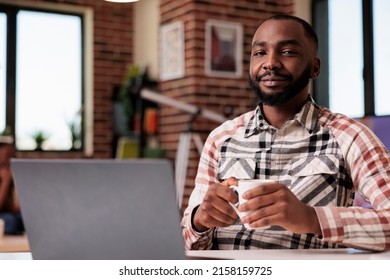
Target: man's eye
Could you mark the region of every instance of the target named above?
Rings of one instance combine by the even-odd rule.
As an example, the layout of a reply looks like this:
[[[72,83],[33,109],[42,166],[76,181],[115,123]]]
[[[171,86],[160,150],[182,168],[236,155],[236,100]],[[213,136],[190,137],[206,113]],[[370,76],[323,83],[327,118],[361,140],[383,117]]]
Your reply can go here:
[[[290,50],[286,50],[282,51],[282,54],[287,55],[293,55],[297,54],[297,52]]]
[[[262,56],[266,55],[266,52],[264,51],[257,51],[255,52],[254,52],[253,56]]]

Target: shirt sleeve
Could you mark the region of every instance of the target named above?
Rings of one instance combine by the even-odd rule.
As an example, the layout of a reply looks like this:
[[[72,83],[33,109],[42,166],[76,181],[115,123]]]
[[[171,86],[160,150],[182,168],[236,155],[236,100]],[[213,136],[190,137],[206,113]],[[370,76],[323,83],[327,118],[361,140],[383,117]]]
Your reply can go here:
[[[212,239],[213,229],[210,229],[204,232],[200,232],[196,231],[192,223],[192,218],[197,208],[196,206],[195,208],[191,209],[187,208],[188,212],[185,213],[182,220],[183,233],[185,248],[187,250],[206,250],[211,249],[212,245]]]
[[[214,229],[210,229],[205,232],[197,232],[192,225],[192,216],[194,213],[194,209],[201,204],[210,185],[220,182],[219,174],[220,148],[226,140],[239,133],[243,134],[245,130],[245,125],[253,116],[256,111],[251,111],[232,120],[228,120],[213,130],[209,135],[205,142],[200,158],[197,172],[195,180],[195,187],[191,194],[187,208],[184,212],[181,224],[183,231],[183,235],[186,249],[189,250],[204,250],[211,249],[213,242]]]
[[[195,187],[190,196],[188,207],[184,212],[181,224],[183,231],[184,242],[186,250],[206,250],[211,249],[214,229],[210,229],[205,232],[197,232],[192,225],[192,218],[197,208],[202,202],[205,195],[208,189],[209,185],[218,182],[218,160],[219,154],[217,146],[218,137],[217,130],[214,130],[209,136],[206,141],[201,155],[195,180]]]
[[[322,231],[322,240],[331,242],[342,243],[351,247],[364,249],[381,251],[390,248],[390,157],[388,151],[377,137],[367,127],[347,119],[344,123],[340,123],[335,133],[346,160],[348,170],[349,168],[355,191],[369,201],[372,206],[371,209],[353,206],[351,207],[316,207],[315,209]]]

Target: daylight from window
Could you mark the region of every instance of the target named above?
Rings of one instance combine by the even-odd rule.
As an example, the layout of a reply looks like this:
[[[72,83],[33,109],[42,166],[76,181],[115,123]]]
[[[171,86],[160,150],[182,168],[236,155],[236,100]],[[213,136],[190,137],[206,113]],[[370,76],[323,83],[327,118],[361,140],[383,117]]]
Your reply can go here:
[[[332,111],[342,113],[352,117],[362,117],[364,114],[364,95],[363,72],[363,46],[362,23],[362,6],[361,1],[351,0],[329,0],[329,7],[329,106]],[[387,27],[390,25],[390,1],[386,0],[373,0],[374,40],[374,52],[375,56],[374,60],[375,100],[375,111],[376,115],[390,115],[390,95],[386,86],[388,67],[390,64],[390,59],[388,55],[388,48],[390,41],[390,34]]]
[[[6,83],[5,84],[6,76],[6,15],[2,13],[0,13],[0,113],[0,127],[0,132],[4,131],[5,125],[5,117],[6,101],[5,96],[6,98],[6,87],[5,89]]]
[[[363,47],[361,9],[360,1],[352,0],[330,0],[329,3],[329,95],[329,106],[332,111],[342,113],[352,117],[360,117],[364,115],[364,89],[362,73],[363,65]]]
[[[34,136],[40,133],[47,138],[43,148],[47,150],[66,150],[72,147],[70,123],[75,121],[80,127],[81,91],[81,23],[80,18],[76,16],[62,15],[38,12],[23,11],[18,13],[17,21],[18,25],[17,32],[16,117],[16,147],[21,150],[29,150],[35,148]]]
[[[374,40],[374,51],[375,55],[374,60],[375,70],[374,68],[375,76],[375,111],[376,115],[390,115],[390,95],[387,83],[390,62],[389,52],[390,34],[388,27],[390,24],[390,1],[386,0],[376,0],[373,2]]]

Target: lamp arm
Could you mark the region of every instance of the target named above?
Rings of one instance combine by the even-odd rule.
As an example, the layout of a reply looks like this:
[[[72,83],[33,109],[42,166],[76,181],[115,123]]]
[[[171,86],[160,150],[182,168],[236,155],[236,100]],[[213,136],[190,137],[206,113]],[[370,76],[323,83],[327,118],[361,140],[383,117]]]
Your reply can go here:
[[[195,117],[200,116],[218,123],[223,123],[227,119],[221,115],[206,109],[202,109],[192,104],[187,103],[173,99],[173,98],[162,95],[147,89],[142,89],[140,95],[142,98],[161,104],[170,106],[186,112],[191,114]]]

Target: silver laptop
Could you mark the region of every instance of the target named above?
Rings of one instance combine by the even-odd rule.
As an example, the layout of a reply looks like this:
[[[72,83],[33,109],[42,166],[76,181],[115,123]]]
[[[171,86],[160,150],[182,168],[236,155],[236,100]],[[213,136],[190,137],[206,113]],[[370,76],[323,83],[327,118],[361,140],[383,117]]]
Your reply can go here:
[[[133,160],[49,159],[11,159],[11,166],[21,206],[22,215],[33,259],[71,259],[75,260],[86,259],[130,259],[185,259],[184,243],[180,227],[180,213],[176,201],[172,167],[168,160],[140,159]]]

